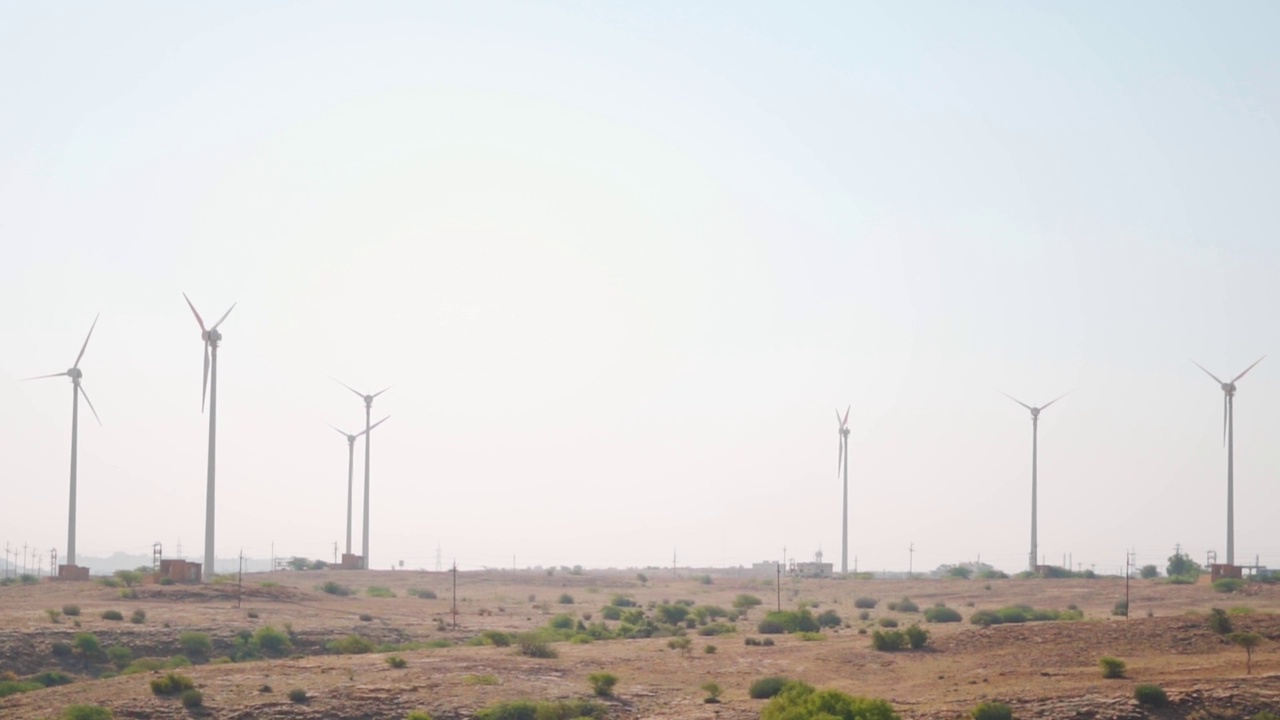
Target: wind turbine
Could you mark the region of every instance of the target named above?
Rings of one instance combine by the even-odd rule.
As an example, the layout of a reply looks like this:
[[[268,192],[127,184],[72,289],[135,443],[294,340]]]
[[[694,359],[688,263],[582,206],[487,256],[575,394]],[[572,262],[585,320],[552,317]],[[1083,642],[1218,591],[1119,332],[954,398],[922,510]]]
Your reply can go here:
[[[30,378],[26,380],[32,380],[66,376],[72,380],[73,390],[70,477],[68,535],[66,564],[73,566],[76,562],[76,516],[78,437],[78,399],[82,394],[96,419],[101,426],[100,419],[81,383],[83,374],[78,365],[82,359],[99,316],[95,316],[94,320],[73,366],[64,372]]]
[[[207,397],[209,412],[209,429],[207,475],[205,544],[203,576],[206,580],[214,575],[215,500],[216,416],[217,380],[217,352],[222,336],[218,328],[235,307],[235,302],[222,317],[210,327],[206,327],[200,315],[184,292],[183,296],[200,326],[202,339],[204,344],[204,357],[202,389],[202,413]]]
[[[342,382],[334,380],[360,397],[365,403],[366,414],[365,445],[364,468],[364,492],[362,538],[362,558],[363,568],[369,568],[369,532],[370,510],[370,467],[371,411],[373,400],[391,388],[389,386],[373,394],[363,394]]]
[[[1038,417],[1041,412],[1065,396],[1061,395],[1042,406],[1034,407],[1023,402],[1000,390],[999,392],[1030,411],[1033,428],[1032,459],[1032,476],[1031,540],[1029,570],[1034,573],[1037,566],[1037,464],[1038,442]]]
[[[842,534],[842,555],[841,574],[847,574],[848,570],[847,560],[848,556],[848,453],[847,448],[850,431],[847,425],[848,416],[852,406],[848,406],[842,419],[837,408],[836,415],[838,423],[839,445],[839,453],[837,470],[839,475],[843,467],[843,498],[842,511],[843,515]]]
[[[346,438],[349,449],[348,478],[347,517],[346,530],[346,547],[345,551],[346,555],[351,555],[352,533],[353,476],[354,450],[354,442],[360,437],[387,420],[391,416],[387,416],[360,433],[354,434],[347,433],[330,424],[328,425]]]
[[[1234,526],[1233,465],[1234,431],[1233,416],[1234,396],[1237,388],[1235,383],[1239,380],[1266,357],[1265,355],[1236,376],[1229,382],[1223,382],[1198,363],[1192,362],[1217,382],[1224,393],[1224,442],[1227,448],[1227,565],[1234,565]]]

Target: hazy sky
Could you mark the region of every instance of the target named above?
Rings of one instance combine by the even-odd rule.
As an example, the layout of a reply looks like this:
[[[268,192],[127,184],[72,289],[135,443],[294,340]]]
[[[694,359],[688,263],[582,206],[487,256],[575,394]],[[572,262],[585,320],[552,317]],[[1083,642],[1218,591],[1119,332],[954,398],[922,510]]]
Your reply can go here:
[[[1040,423],[1040,551],[1114,572],[1128,549],[1162,566],[1175,545],[1225,557],[1225,473],[1220,390],[1189,361],[1230,376],[1279,346],[1280,47],[1275,3],[293,3],[3,3],[0,19],[0,541],[65,550],[70,414],[69,380],[18,381],[69,367],[96,312],[103,314],[81,366],[103,426],[81,415],[79,554],[203,548],[207,416],[200,413],[201,339],[182,292],[210,319],[235,302],[220,355],[217,554],[331,556],[344,533],[346,442],[323,423],[362,428],[362,403],[329,377],[363,388],[395,387],[377,400],[373,459],[372,564],[435,568],[436,551],[463,567],[574,565],[726,564],[824,552],[839,567],[840,517],[834,408],[851,404],[850,534],[859,569],[906,569],[912,543],[916,570],[975,558],[1021,570],[1029,545],[1030,419],[994,387],[1036,404],[1070,390]],[[1236,558],[1280,565],[1280,355],[1243,379],[1237,401]]]

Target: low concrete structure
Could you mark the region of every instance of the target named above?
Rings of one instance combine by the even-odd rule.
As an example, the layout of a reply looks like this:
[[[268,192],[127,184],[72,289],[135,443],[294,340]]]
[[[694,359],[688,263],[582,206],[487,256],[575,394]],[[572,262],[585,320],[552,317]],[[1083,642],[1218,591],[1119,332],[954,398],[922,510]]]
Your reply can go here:
[[[160,568],[156,576],[157,581],[164,578],[168,578],[177,583],[202,583],[202,564],[179,559],[161,559]]]
[[[343,553],[341,560],[340,569],[354,570],[357,569],[363,569],[364,565],[364,560],[362,556],[350,553]]]
[[[90,581],[90,568],[74,565],[63,564],[58,566],[57,580],[75,581]]]
[[[1243,579],[1243,567],[1229,564],[1211,564],[1209,577],[1211,583],[1221,579]]]

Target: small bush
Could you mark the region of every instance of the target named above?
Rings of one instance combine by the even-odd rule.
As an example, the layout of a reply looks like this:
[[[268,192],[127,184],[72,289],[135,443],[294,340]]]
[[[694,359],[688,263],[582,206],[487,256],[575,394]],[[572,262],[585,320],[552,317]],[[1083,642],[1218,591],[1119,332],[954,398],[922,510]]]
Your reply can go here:
[[[1129,609],[1127,601],[1123,599],[1116,601],[1111,611],[1112,616],[1127,617]]]
[[[1240,590],[1245,585],[1242,580],[1234,578],[1222,578],[1212,583],[1212,587],[1215,592],[1224,593],[1234,593]]]
[[[617,676],[607,672],[592,673],[588,675],[587,679],[595,695],[602,697],[608,697],[612,695],[613,689],[618,681]]]
[[[500,703],[483,709],[475,714],[476,720],[574,720],[580,718],[588,718],[599,720],[605,717],[605,707],[594,702],[578,700],[533,702],[525,700]]]
[[[1167,695],[1161,687],[1151,684],[1143,684],[1135,687],[1134,692],[1135,699],[1140,705],[1158,708],[1163,707],[1167,704],[1168,700]]]
[[[567,593],[564,593],[559,596],[558,600],[559,604],[571,605],[575,603],[573,596]]]
[[[1125,677],[1126,665],[1123,661],[1110,656],[1099,659],[1099,665],[1102,670],[1104,679],[1116,679]]]
[[[88,633],[79,633],[74,638],[73,643],[75,650],[85,657],[96,657],[102,655],[102,648],[100,643],[95,635]]]
[[[53,656],[66,658],[71,655],[73,651],[72,645],[70,643],[63,641],[56,641],[51,644],[51,652]]]
[[[819,614],[816,619],[819,626],[823,628],[839,627],[843,622],[836,610],[828,609]]]
[[[738,594],[733,601],[733,606],[740,610],[747,610],[751,608],[762,604],[762,600],[758,596],[747,594]]]
[[[396,655],[391,655],[386,658],[386,661],[389,666],[396,669],[402,669],[407,667],[407,662],[403,657]]]
[[[777,695],[789,681],[787,678],[776,676],[769,676],[754,681],[749,687],[749,696],[753,699],[768,699]]]
[[[363,613],[358,616],[360,621],[365,622],[371,622],[375,619],[371,614]]]
[[[521,655],[532,658],[551,659],[558,657],[558,653],[543,636],[536,633],[521,633],[517,638],[518,651]]]
[[[715,654],[717,651],[717,646],[712,644],[708,644],[704,646],[704,654]]]
[[[722,688],[715,682],[710,681],[701,685],[701,689],[709,695],[704,699],[704,703],[720,703],[719,697],[722,693]]]
[[[854,603],[855,607],[861,609],[874,609],[878,603],[877,599],[869,597],[858,597]]]
[[[372,641],[357,635],[350,635],[346,637],[326,643],[326,650],[331,653],[336,654],[366,654],[374,651],[376,647]]]
[[[763,634],[773,634],[803,632],[817,632],[820,628],[818,622],[808,609],[803,609],[796,611],[776,611],[768,613],[765,618],[757,625],[757,631]]]
[[[45,671],[27,678],[31,682],[37,683],[44,687],[51,687],[69,684],[73,682],[73,678],[66,673],[59,671]]]
[[[897,620],[893,618],[880,618],[877,622],[881,627],[888,628],[896,628],[899,624]]]
[[[790,720],[794,718],[841,718],[863,720],[899,720],[899,717],[885,700],[851,696],[834,690],[819,691],[804,683],[794,682],[789,684],[762,709],[761,720]]]
[[[955,609],[943,606],[936,606],[927,609],[924,614],[926,622],[937,623],[948,623],[959,622],[963,619],[961,613]]]
[[[353,591],[348,587],[341,585],[334,581],[328,581],[319,587],[325,593],[337,596],[350,596]]]
[[[101,618],[105,620],[116,621],[122,621],[124,618],[123,614],[117,610],[106,610],[101,613]]]
[[[896,603],[896,610],[905,613],[914,613],[919,612],[919,608],[917,604],[912,601],[908,598],[905,597]]]
[[[254,610],[249,610],[246,614],[249,619],[259,619],[260,615],[258,611]]]
[[[51,622],[56,624],[60,622],[61,611],[57,609],[46,609],[45,611],[49,618]]]
[[[692,643],[689,637],[681,636],[679,637],[671,638],[667,644],[668,648],[675,650],[687,655],[691,651]]]
[[[28,681],[4,680],[0,682],[0,698],[2,698],[20,693],[39,690],[45,687],[39,683]]]
[[[199,657],[208,657],[212,650],[212,642],[209,634],[198,632],[183,632],[179,637],[179,644],[185,655]]]
[[[253,634],[253,640],[264,653],[270,656],[279,657],[289,652],[292,648],[292,642],[288,634],[268,625],[260,628]]]
[[[912,649],[920,649],[924,647],[928,640],[929,632],[916,625],[912,625],[905,630],[905,635],[909,644]]]
[[[198,708],[203,705],[203,695],[200,690],[193,689],[183,691],[180,697],[182,705],[186,708],[191,709]]]
[[[107,708],[96,705],[73,705],[66,708],[61,716],[61,720],[113,720],[114,716],[113,712]]]
[[[877,630],[872,633],[872,645],[875,650],[885,652],[893,652],[898,651],[905,647],[908,643],[907,637],[902,631],[896,630],[883,631]]]
[[[812,641],[822,641],[826,640],[826,636],[825,636],[819,632],[797,632],[793,636],[803,641],[809,642]]]
[[[437,595],[434,591],[427,589],[421,589],[411,588],[407,591],[409,595],[417,597],[421,599],[437,599]]]
[[[1208,620],[1209,628],[1218,635],[1225,635],[1230,633],[1234,630],[1232,624],[1226,612],[1219,608],[1212,608],[1210,612]]]
[[[138,609],[131,614],[130,621],[133,624],[141,624],[145,623],[146,617],[146,610]]]
[[[480,685],[487,686],[498,685],[499,681],[497,677],[491,674],[473,674],[465,676],[463,680],[465,685]]]
[[[1012,720],[1012,711],[1009,706],[1001,703],[989,702],[982,702],[973,708],[970,713],[971,720]]]
[[[858,613],[858,617],[860,621],[865,621],[869,620],[871,615],[869,611],[863,610]]]
[[[132,659],[132,652],[128,647],[120,646],[113,646],[106,649],[106,653],[109,660],[119,669],[123,669],[131,663]]]
[[[290,701],[294,703],[305,703],[308,699],[308,694],[304,689],[298,688],[294,688],[288,692],[287,696]]]
[[[382,598],[396,598],[396,593],[387,587],[377,586],[371,586],[366,588],[366,593],[369,597]]]
[[[81,608],[77,605],[72,604],[62,605],[62,613],[68,616],[75,617],[81,615]]]
[[[405,720],[433,720],[428,712],[420,710],[414,710],[416,711],[411,711],[406,715]]]
[[[173,673],[168,673],[163,677],[154,679],[150,681],[150,688],[154,695],[161,696],[168,696],[177,695],[189,690],[194,689],[194,683],[190,677]]]

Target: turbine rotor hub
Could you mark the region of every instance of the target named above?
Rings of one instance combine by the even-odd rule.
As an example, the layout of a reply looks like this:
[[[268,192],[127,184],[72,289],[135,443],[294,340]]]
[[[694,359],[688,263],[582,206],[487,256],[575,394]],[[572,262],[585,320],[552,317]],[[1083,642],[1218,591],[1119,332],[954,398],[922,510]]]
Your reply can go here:
[[[70,368],[66,374],[74,381],[78,381],[83,377],[83,373],[77,368]]]
[[[1228,395],[1234,395],[1236,388],[1235,383],[1223,383],[1221,387],[1224,392]]]

